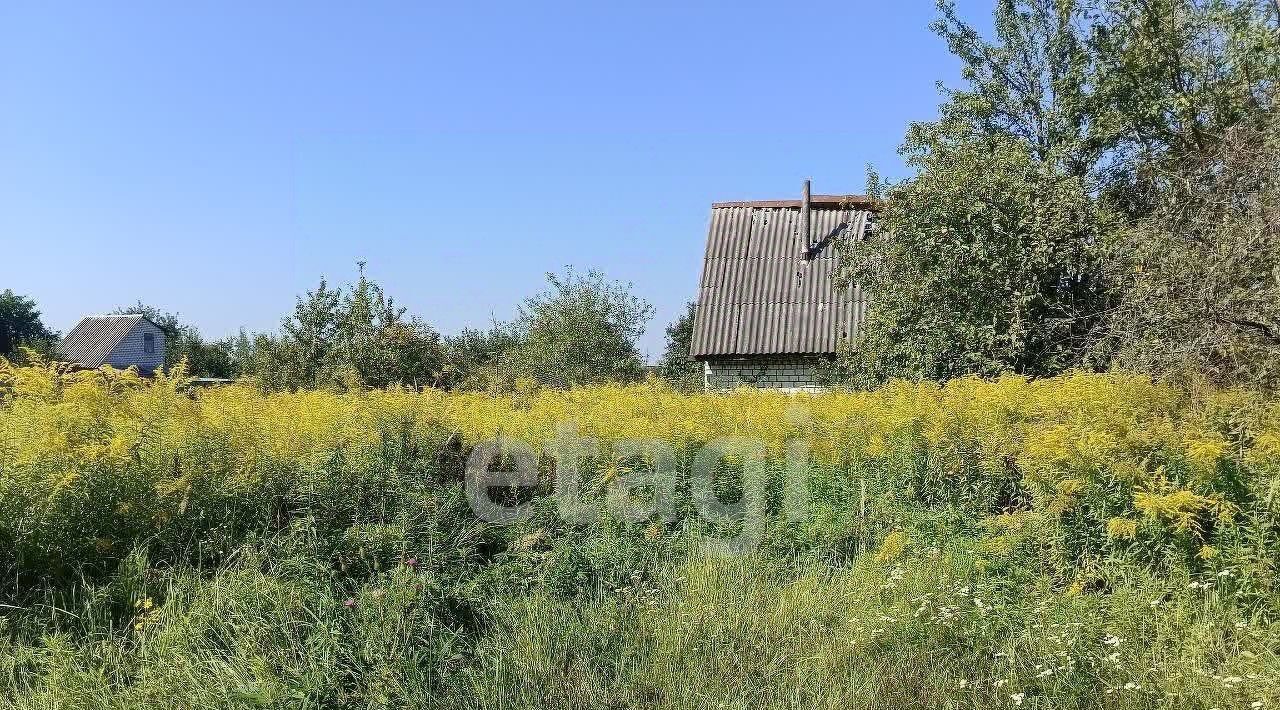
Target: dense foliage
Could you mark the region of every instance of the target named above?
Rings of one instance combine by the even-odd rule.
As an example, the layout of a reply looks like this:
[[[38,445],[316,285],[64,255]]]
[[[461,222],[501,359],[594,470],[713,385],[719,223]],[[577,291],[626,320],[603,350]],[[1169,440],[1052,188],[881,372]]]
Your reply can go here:
[[[653,308],[633,294],[630,285],[608,280],[600,272],[547,274],[548,289],[524,300],[512,322],[495,322],[487,331],[467,327],[455,335],[442,337],[424,320],[397,306],[380,285],[365,276],[362,263],[359,280],[347,290],[330,287],[325,280],[298,300],[293,314],[284,320],[279,334],[242,335],[227,346],[241,374],[268,392],[318,388],[334,390],[395,385],[509,392],[518,385],[559,387],[639,380],[644,371],[637,344]]]
[[[1112,265],[1114,281],[1125,285],[1110,320],[1110,328],[1098,348],[1127,368],[1152,373],[1204,373],[1219,381],[1246,383],[1274,390],[1280,383],[1280,120],[1280,116],[1264,127],[1234,129],[1214,153],[1184,167],[1176,184],[1149,217],[1122,233]]]
[[[565,387],[640,380],[644,373],[644,364],[637,343],[653,313],[652,305],[633,294],[631,284],[608,280],[602,273],[593,270],[581,275],[571,268],[560,274],[547,273],[548,290],[524,300],[511,327],[516,335],[516,345],[502,357],[498,377],[510,380],[524,379],[542,386]]]
[[[992,38],[983,38],[943,2],[937,29],[963,63],[964,88],[949,92],[937,120],[910,127],[903,149],[915,176],[872,191],[885,205],[869,238],[842,245],[850,278],[873,294],[869,323],[833,373],[870,390],[794,396],[755,390],[700,395],[689,351],[694,305],[669,327],[660,378],[645,381],[636,343],[653,308],[599,272],[554,274],[513,320],[443,338],[362,273],[354,286],[309,291],[279,331],[210,344],[173,316],[137,305],[172,332],[173,368],[149,381],[130,371],[69,372],[56,365],[0,363],[0,707],[254,707],[395,708],[806,707],[1267,708],[1280,703],[1280,398],[1280,256],[1276,82],[1280,77],[1280,6],[1271,0],[998,0]],[[6,291],[0,298],[0,352],[51,339],[32,302]],[[192,387],[189,370],[245,375],[241,384],[207,390]],[[507,479],[528,463],[534,472],[521,489]],[[487,507],[511,512],[506,525],[479,511]],[[1071,370],[1079,366],[1124,368],[1101,375]],[[494,461],[470,467],[471,457],[493,450]]]
[[[312,388],[343,389],[366,387],[384,387],[394,384],[419,387],[439,384],[445,351],[438,333],[419,317],[406,317],[406,308],[398,307],[380,285],[366,277],[362,262],[358,281],[347,290],[331,288],[323,278],[316,289],[297,299],[294,313],[283,320],[279,335],[242,336],[236,349],[242,375],[253,378],[262,388],[275,391]]]
[[[1171,362],[1192,363],[1225,382],[1257,383],[1250,370],[1276,370],[1275,350],[1257,346],[1260,335],[1280,324],[1264,319],[1262,328],[1215,322],[1212,313],[1243,321],[1237,290],[1272,279],[1269,257],[1243,258],[1234,229],[1245,229],[1253,241],[1275,242],[1275,222],[1268,212],[1267,182],[1257,171],[1272,154],[1255,160],[1252,174],[1218,177],[1218,171],[1241,161],[1243,140],[1266,140],[1276,121],[1275,92],[1280,76],[1280,6],[1270,0],[998,0],[989,39],[959,18],[952,4],[943,1],[935,28],[962,63],[963,87],[947,91],[937,120],[911,125],[901,149],[915,175],[892,186],[871,185],[886,201],[877,229],[868,240],[846,239],[846,278],[873,294],[868,320],[843,369],[855,384],[873,384],[894,376],[931,379],[1002,372],[1042,376],[1082,366],[1134,365],[1162,374]],[[1190,304],[1152,294],[1207,274],[1225,274],[1236,283],[1214,277]],[[1147,269],[1137,283],[1121,267],[1140,263]],[[1120,340],[1143,338],[1140,354],[1119,347]],[[1188,356],[1184,337],[1203,346],[1203,355]],[[1193,238],[1186,231],[1188,218],[1201,220]]]
[[[19,707],[449,707],[848,706],[1265,707],[1280,701],[1277,477],[1280,473],[1280,402],[1244,392],[1178,388],[1123,374],[893,385],[872,392],[793,397],[760,391],[688,396],[656,384],[522,392],[506,397],[401,390],[264,394],[245,386],[188,391],[179,376],[145,382],[128,373],[3,367],[0,384],[0,704]],[[531,514],[506,528],[476,520],[459,479],[467,447],[499,432],[535,447],[543,477]],[[710,495],[728,504],[745,490],[746,523],[699,514],[708,501],[689,476],[700,445],[726,435],[759,439],[763,454],[730,456],[716,469]],[[567,510],[546,494],[562,472],[550,459],[568,432],[598,439],[602,448],[586,460],[585,503]],[[633,515],[618,499],[641,503],[663,490],[676,498],[671,514]],[[758,526],[758,543],[737,557],[713,550],[745,525]],[[671,445],[671,459],[638,454],[625,441],[658,437]]]
[[[496,388],[507,379],[500,376],[500,367],[508,353],[512,352],[520,342],[520,334],[509,323],[494,323],[486,330],[466,328],[444,339],[445,359],[440,386],[452,390],[487,390]]]
[[[29,298],[16,294],[10,289],[6,289],[0,295],[0,357],[13,358],[19,355],[19,349],[25,347],[40,351],[48,351],[57,339],[57,335],[45,326],[41,319],[41,315],[34,301]]]
[[[691,301],[672,323],[665,329],[666,343],[664,353],[658,364],[658,374],[674,388],[684,392],[697,392],[704,388],[703,365],[690,358],[694,325],[697,307],[696,301]]]

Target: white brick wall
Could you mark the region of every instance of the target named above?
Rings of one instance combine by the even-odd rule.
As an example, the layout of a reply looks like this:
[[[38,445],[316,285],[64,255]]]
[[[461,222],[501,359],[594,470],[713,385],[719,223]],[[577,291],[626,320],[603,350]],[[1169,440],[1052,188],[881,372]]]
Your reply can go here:
[[[781,390],[787,392],[820,392],[826,389],[819,385],[816,373],[817,358],[796,356],[792,357],[774,357],[710,360],[704,362],[704,386],[707,391],[725,391],[742,386]]]
[[[166,346],[164,332],[146,320],[141,320],[111,352],[104,363],[123,370],[131,365],[136,365],[141,373],[151,373],[163,367]],[[144,351],[144,333],[153,333],[155,346],[153,354]]]

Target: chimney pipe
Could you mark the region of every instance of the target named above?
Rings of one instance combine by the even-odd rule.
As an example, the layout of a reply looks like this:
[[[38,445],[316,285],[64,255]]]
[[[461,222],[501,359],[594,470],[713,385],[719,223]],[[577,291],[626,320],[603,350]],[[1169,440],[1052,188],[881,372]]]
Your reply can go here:
[[[803,245],[806,251],[812,246],[811,236],[810,216],[811,202],[811,183],[810,179],[805,179],[803,183],[801,204],[800,207],[800,233]]]

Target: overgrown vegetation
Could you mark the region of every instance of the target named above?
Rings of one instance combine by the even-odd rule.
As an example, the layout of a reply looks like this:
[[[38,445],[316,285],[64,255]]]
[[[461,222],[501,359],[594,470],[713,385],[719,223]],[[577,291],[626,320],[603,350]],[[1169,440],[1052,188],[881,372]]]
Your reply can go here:
[[[1280,383],[1280,120],[1258,128],[1242,127],[1232,130],[1213,154],[1186,166],[1165,198],[1150,215],[1123,233],[1112,264],[1114,281],[1124,284],[1123,295],[1110,317],[1110,327],[1100,347],[1124,367],[1149,372],[1208,373],[1220,381],[1253,383],[1274,390]]]
[[[652,314],[652,306],[634,295],[629,284],[611,281],[599,272],[576,273],[571,267],[561,274],[547,274],[548,290],[525,299],[512,322],[496,322],[486,331],[468,328],[453,336],[441,337],[427,322],[397,306],[380,285],[368,278],[361,267],[360,280],[347,291],[321,283],[297,302],[294,314],[284,320],[280,334],[242,335],[233,347],[239,373],[265,390],[384,388],[391,385],[505,392],[524,382],[532,386],[562,387],[641,380],[645,369],[636,344]]]
[[[317,288],[298,298],[293,315],[283,319],[279,335],[241,336],[236,349],[240,374],[267,390],[382,388],[394,384],[418,387],[437,385],[441,377],[443,347],[440,335],[419,317],[406,317],[406,308],[397,306],[378,284],[367,277],[361,263],[359,279],[349,290],[331,288],[323,278]]]
[[[723,396],[678,394],[658,384],[521,392],[506,397],[402,391],[264,393],[242,386],[188,392],[178,376],[146,383],[129,373],[7,367],[0,378],[0,704],[15,707],[537,707],[1188,707],[1268,707],[1279,701],[1276,480],[1280,470],[1280,402],[1242,391],[1188,390],[1120,374],[892,386],[872,392],[796,397],[754,390]],[[508,527],[477,520],[459,480],[468,447],[499,432],[536,447],[542,479],[527,515]],[[717,466],[707,491],[724,505],[744,497],[739,515],[712,515],[691,466],[703,444],[725,435],[758,439],[763,456],[730,456]],[[587,474],[581,498],[549,496],[566,435],[597,438],[602,448],[578,466]],[[746,525],[759,541],[741,555],[717,551]],[[657,437],[671,444],[671,457],[628,447],[627,440]],[[656,495],[672,502],[645,513]]]
[[[870,291],[874,302],[859,341],[843,362],[846,380],[865,387],[893,377],[924,379],[1009,372],[1042,377],[1080,367],[1128,366],[1159,374],[1207,373],[1221,382],[1274,387],[1279,323],[1268,306],[1280,226],[1275,203],[1276,88],[1280,79],[1280,6],[1270,0],[998,0],[990,39],[959,18],[952,4],[944,2],[935,28],[963,64],[963,87],[947,92],[937,120],[911,125],[901,150],[916,175],[896,185],[870,187],[885,199],[878,230],[869,239],[844,244],[848,279]]]
[[[515,345],[500,357],[491,379],[506,390],[522,379],[540,386],[563,388],[615,382],[633,382],[643,378],[644,368],[637,343],[653,313],[652,305],[633,294],[631,285],[608,280],[602,273],[593,270],[581,275],[569,267],[562,275],[547,273],[548,290],[524,300],[511,327]]]
[[[445,337],[397,305],[362,269],[355,285],[309,291],[279,331],[208,344],[174,316],[137,304],[172,335],[173,368],[148,381],[129,371],[68,372],[39,360],[53,339],[29,298],[0,294],[0,357],[22,350],[31,367],[0,360],[0,707],[419,708],[778,707],[1268,708],[1280,703],[1280,398],[1280,221],[1276,84],[1280,76],[1280,7],[1270,0],[997,0],[993,38],[982,37],[943,2],[937,30],[964,64],[964,88],[949,92],[937,120],[911,126],[902,150],[917,174],[894,186],[870,185],[885,206],[869,239],[842,245],[850,278],[873,294],[869,322],[834,374],[867,390],[792,397],[764,390],[705,396],[688,353],[694,305],[670,326],[659,378],[645,379],[636,343],[653,310],[629,288],[595,272],[554,274],[511,320]],[[225,389],[192,390],[188,370],[244,377]],[[521,488],[507,478],[529,462],[533,472]]]

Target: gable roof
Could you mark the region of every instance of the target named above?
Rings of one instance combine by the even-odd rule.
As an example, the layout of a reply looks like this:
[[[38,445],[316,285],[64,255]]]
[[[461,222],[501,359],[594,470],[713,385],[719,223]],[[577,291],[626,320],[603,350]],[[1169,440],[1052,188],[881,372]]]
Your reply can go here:
[[[55,348],[55,352],[60,358],[91,368],[97,368],[102,366],[112,351],[138,323],[144,321],[157,325],[141,314],[123,315],[89,316],[81,320]]]
[[[800,236],[800,200],[713,203],[690,354],[697,359],[719,356],[834,354],[842,341],[855,336],[865,313],[866,299],[858,286],[842,289],[835,286],[838,262],[833,243],[840,234],[862,235],[873,219],[875,203],[867,197],[816,195],[810,199],[811,240]]]

